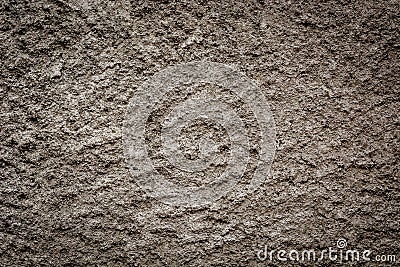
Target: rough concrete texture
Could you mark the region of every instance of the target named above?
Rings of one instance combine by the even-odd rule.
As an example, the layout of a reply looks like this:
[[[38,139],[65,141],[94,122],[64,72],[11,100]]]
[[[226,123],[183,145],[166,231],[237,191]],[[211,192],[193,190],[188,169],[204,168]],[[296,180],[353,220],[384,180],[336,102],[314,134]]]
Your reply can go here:
[[[324,263],[264,262],[257,259],[257,251],[266,245],[272,249],[323,249],[335,245],[338,238],[346,238],[349,248],[373,250],[373,254],[395,254],[400,261],[399,120],[399,1],[330,1],[326,3],[291,1],[132,1],[52,0],[42,1],[2,0],[0,6],[0,65],[1,128],[0,133],[0,266],[62,265],[157,266],[295,266],[339,265],[330,261]],[[252,195],[229,195],[210,206],[196,209],[168,206],[146,195],[130,174],[124,159],[121,129],[127,104],[138,86],[165,67],[195,60],[203,60],[231,64],[257,82],[271,107],[276,124],[277,148],[270,178]],[[377,262],[353,263],[358,266],[375,266]]]

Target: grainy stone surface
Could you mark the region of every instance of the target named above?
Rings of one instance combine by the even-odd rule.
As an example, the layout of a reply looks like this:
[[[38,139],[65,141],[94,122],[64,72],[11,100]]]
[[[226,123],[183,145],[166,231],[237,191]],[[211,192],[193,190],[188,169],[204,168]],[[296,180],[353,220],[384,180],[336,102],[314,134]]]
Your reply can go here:
[[[163,266],[265,266],[269,263],[257,260],[257,251],[266,245],[271,248],[318,249],[334,246],[337,238],[346,238],[349,248],[370,249],[376,254],[396,254],[400,260],[399,121],[399,1],[330,1],[326,3],[289,1],[139,1],[103,1],[81,0],[15,1],[3,0],[0,4],[0,95],[1,99],[0,162],[0,266],[60,265]],[[193,209],[168,206],[146,196],[130,174],[124,159],[121,129],[127,104],[138,86],[165,67],[195,60],[204,60],[230,64],[257,82],[271,106],[277,130],[277,151],[270,178],[252,195],[229,195],[208,207]],[[371,266],[378,263],[359,263],[359,265]],[[303,263],[312,266],[318,263]]]

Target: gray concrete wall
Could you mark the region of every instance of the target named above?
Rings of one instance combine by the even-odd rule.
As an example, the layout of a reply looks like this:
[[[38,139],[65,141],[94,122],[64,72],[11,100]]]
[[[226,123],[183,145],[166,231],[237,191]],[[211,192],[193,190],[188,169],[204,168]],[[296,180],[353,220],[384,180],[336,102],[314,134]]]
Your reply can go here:
[[[266,246],[270,249],[322,249],[335,246],[340,237],[347,241],[347,248],[372,251],[371,260],[377,255],[399,254],[400,205],[399,176],[399,1],[331,1],[327,2],[269,1],[112,1],[79,0],[17,1],[3,0],[0,4],[0,112],[0,266],[65,265],[134,266],[266,266],[272,262],[257,259],[257,252]],[[276,152],[270,175],[254,193],[231,192],[209,206],[197,207],[170,206],[150,196],[139,186],[125,161],[122,128],[128,103],[141,85],[166,67],[197,60],[224,63],[237,69],[254,81],[267,100],[275,121],[276,133]],[[321,262],[284,262],[274,259],[275,266],[318,266]],[[378,262],[361,262],[356,265],[373,266]],[[328,260],[324,266],[339,264]]]

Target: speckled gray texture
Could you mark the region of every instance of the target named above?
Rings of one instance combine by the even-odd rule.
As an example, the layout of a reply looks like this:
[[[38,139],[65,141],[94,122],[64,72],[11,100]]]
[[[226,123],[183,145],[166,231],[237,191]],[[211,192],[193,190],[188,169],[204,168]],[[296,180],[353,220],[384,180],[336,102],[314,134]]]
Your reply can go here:
[[[111,2],[84,0],[13,1],[3,0],[0,4],[0,95],[1,99],[0,162],[0,266],[60,265],[161,266],[266,266],[270,263],[257,260],[257,251],[265,245],[272,248],[324,248],[334,245],[338,238],[346,238],[349,247],[373,250],[374,254],[396,254],[400,260],[399,121],[399,1],[331,1],[327,3],[287,1],[184,1],[139,2],[120,0]],[[273,111],[277,135],[277,149],[271,177],[252,195],[232,194],[205,208],[193,209],[172,207],[146,196],[130,174],[124,158],[121,129],[129,100],[140,85],[165,67],[195,60],[204,60],[230,64],[258,83]],[[378,264],[369,262],[357,265],[373,266]]]
[[[167,204],[189,207],[204,207],[213,203],[228,193],[248,194],[254,192],[270,175],[270,170],[274,157],[276,146],[275,139],[276,135],[273,117],[266,99],[254,82],[238,71],[224,64],[201,61],[196,61],[167,68],[153,76],[143,85],[135,91],[126,112],[123,134],[126,160],[137,183],[152,196]]]

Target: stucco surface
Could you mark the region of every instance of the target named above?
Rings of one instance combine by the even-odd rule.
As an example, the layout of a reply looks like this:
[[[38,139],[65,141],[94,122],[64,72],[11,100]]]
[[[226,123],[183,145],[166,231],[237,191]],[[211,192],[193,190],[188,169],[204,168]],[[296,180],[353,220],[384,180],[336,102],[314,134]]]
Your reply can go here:
[[[399,114],[399,1],[330,1],[326,3],[295,1],[101,1],[83,0],[13,1],[3,0],[0,4],[0,123],[0,266],[64,265],[135,266],[275,266],[315,266],[323,263],[268,262],[257,259],[257,251],[266,245],[272,249],[321,249],[335,245],[338,238],[346,238],[349,248],[370,249],[376,254],[395,254],[400,261]],[[124,154],[122,131],[126,109],[136,90],[156,73],[169,66],[197,60],[224,63],[242,72],[255,82],[267,100],[274,118],[276,130],[276,151],[270,174],[262,185],[252,194],[231,193],[207,206],[196,208],[170,206],[148,196],[131,175]],[[374,266],[376,262],[363,262],[356,265]],[[326,261],[325,266],[338,264]]]

